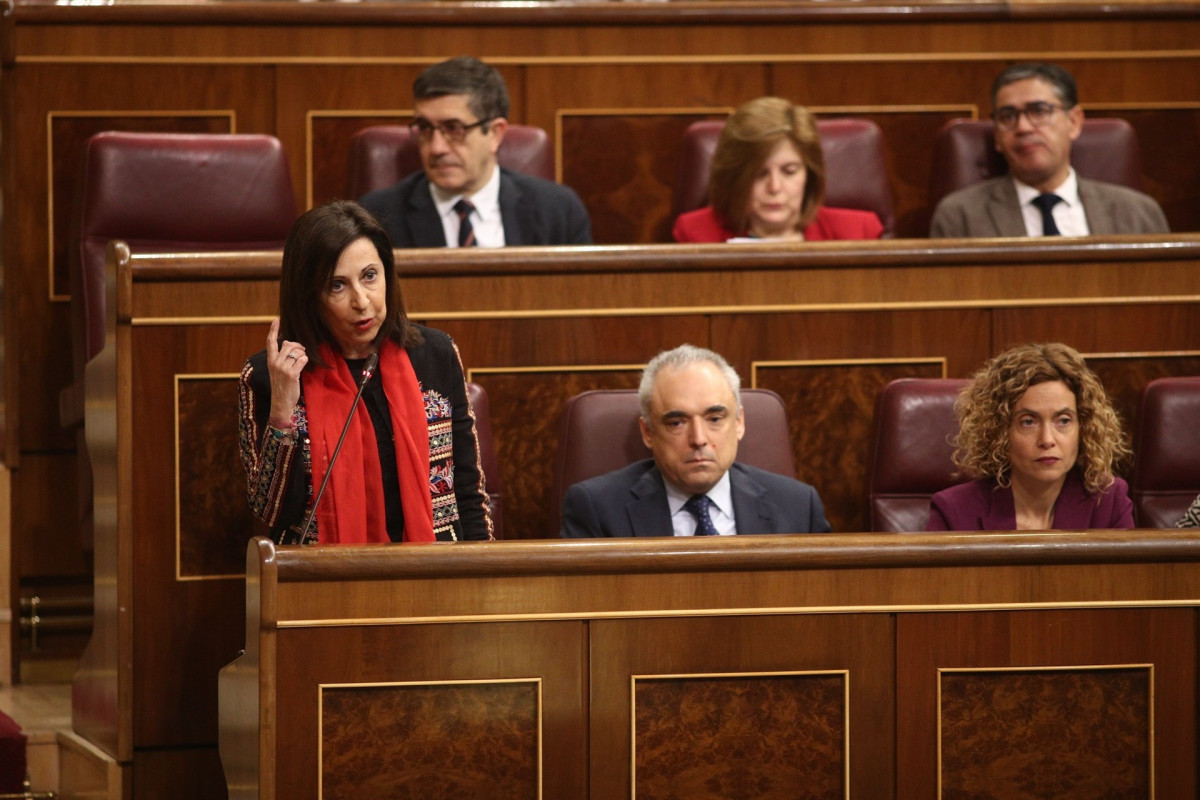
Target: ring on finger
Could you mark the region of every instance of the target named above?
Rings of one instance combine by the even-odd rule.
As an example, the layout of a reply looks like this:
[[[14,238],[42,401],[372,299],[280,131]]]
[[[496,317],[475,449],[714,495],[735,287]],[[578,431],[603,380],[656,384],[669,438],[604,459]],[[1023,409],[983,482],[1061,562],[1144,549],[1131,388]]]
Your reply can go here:
[[[294,359],[298,358],[298,354],[295,351],[291,352],[287,355],[288,360],[289,359]]]

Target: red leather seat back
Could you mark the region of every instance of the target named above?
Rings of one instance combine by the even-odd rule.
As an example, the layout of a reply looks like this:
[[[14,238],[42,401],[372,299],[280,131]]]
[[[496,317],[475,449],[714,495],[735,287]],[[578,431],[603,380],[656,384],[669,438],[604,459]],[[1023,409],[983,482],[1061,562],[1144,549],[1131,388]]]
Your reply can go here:
[[[369,127],[360,131],[352,138],[347,189],[347,197],[357,198],[369,192],[391,186],[422,168],[416,139],[408,126],[390,125]],[[515,172],[531,175],[553,181],[555,177],[554,151],[547,133],[539,127],[510,124],[497,155],[499,166]]]
[[[953,119],[944,124],[934,143],[930,191],[930,206],[934,207],[947,194],[975,183],[1007,173],[1007,162],[995,148],[994,127],[991,120]],[[1142,190],[1142,176],[1139,145],[1136,132],[1127,121],[1117,118],[1085,119],[1080,136],[1072,145],[1071,163],[1081,177],[1122,185],[1138,190]]]
[[[76,344],[78,364],[86,363],[104,344],[104,259],[106,244],[113,239],[125,240],[134,252],[245,250],[281,248],[297,214],[290,173],[282,146],[274,136],[254,135],[101,132],[88,142],[81,198],[78,249],[72,260],[72,315],[82,326]]]
[[[651,451],[643,444],[637,420],[641,412],[636,390],[599,390],[586,392],[569,399],[562,413],[550,513],[550,536],[557,536],[561,525],[561,506],[566,490],[575,483],[619,469],[631,463],[651,457]],[[746,423],[745,435],[739,444],[737,460],[742,463],[795,478],[795,465],[785,406],[778,394],[764,389],[742,389],[741,397]]]
[[[920,532],[928,522],[930,496],[963,480],[955,476],[956,468],[952,461],[953,447],[949,442],[957,432],[958,424],[953,408],[955,400],[968,381],[960,379],[899,379],[889,383],[881,391],[876,402],[869,486],[871,529],[877,532]]]
[[[1200,377],[1169,377],[1151,381],[1143,390],[1137,428],[1134,434],[1135,462],[1130,484],[1137,525],[1143,528],[1172,528],[1200,492]]]
[[[895,215],[893,198],[887,178],[888,173],[884,153],[882,132],[873,121],[857,119],[817,120],[825,160],[826,176],[826,206],[870,210],[878,215],[884,227],[884,238],[890,238],[894,232]],[[708,185],[713,155],[725,121],[719,120],[694,122],[684,133],[673,196],[672,219],[683,213],[705,206],[708,202]]]
[[[490,406],[487,394],[482,386],[473,382],[467,382],[468,395],[476,420],[476,428],[481,465],[486,481],[486,486],[490,500],[494,526],[495,539],[503,539],[502,519],[503,501],[502,480],[495,448],[490,418]]]

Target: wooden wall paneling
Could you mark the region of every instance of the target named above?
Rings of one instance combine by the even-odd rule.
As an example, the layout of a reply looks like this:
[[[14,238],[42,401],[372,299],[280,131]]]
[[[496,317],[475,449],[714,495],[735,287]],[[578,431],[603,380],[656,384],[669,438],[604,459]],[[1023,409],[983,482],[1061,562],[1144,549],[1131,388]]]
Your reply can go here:
[[[168,797],[184,800],[226,800],[227,787],[216,746],[211,745],[187,749],[139,750],[135,755],[131,770],[134,779],[125,778],[123,789],[131,793],[131,800],[157,800]]]
[[[893,194],[896,219],[894,238],[927,238],[933,210],[927,202],[932,169],[928,156],[938,131],[951,119],[975,117],[975,106],[937,106],[928,108],[902,108],[891,109],[872,107],[823,107],[812,109],[822,118],[849,117],[870,119],[882,128],[888,174],[887,179]]]
[[[1137,132],[1143,167],[1144,190],[1162,205],[1172,231],[1180,232],[1200,230],[1200,116],[1200,103],[1132,103],[1128,104],[1085,104],[1086,113],[1091,116],[1119,117],[1128,121]]]
[[[725,118],[729,109],[678,109],[588,112],[568,109],[561,112],[555,128],[560,132],[561,182],[578,191],[591,216],[593,240],[601,244],[671,242],[673,192],[679,168],[679,151],[684,132],[691,123],[704,119]]]
[[[502,794],[514,798],[586,797],[588,692],[586,626],[578,622],[531,621],[469,625],[396,625],[282,629],[278,638],[279,663],[290,666],[280,671],[277,694],[277,796],[299,799],[361,797],[363,788],[378,789],[378,796],[486,796],[489,784],[512,787],[513,770],[522,775],[528,768],[530,725],[537,729],[536,765],[542,793],[525,789]],[[406,686],[438,696],[412,719],[391,717],[373,722],[393,729],[387,737],[362,739],[391,743],[369,748],[375,762],[345,763],[361,777],[357,791],[334,791],[347,776],[325,775],[323,794],[318,794],[318,758],[322,744],[313,738],[321,725],[330,725],[325,735],[345,735],[344,726],[354,724],[367,736],[363,720],[331,718],[332,706],[321,696],[358,686],[380,703],[398,703]],[[482,695],[516,681],[541,685],[537,708],[522,704],[507,723],[488,714]],[[333,752],[326,752],[325,763],[332,766]],[[423,739],[427,751],[411,742]]]
[[[896,358],[887,360],[757,362],[752,368],[750,384],[758,388],[767,388],[779,393],[789,411],[788,422],[798,478],[816,487],[824,504],[827,517],[834,531],[870,531],[869,509],[866,502],[869,483],[871,438],[876,398],[880,390],[891,380],[908,377],[945,378],[945,361],[939,358],[913,359]]]
[[[1183,351],[1174,353],[1167,352],[1147,353],[1085,353],[1088,365],[1096,373],[1120,416],[1126,434],[1131,440],[1139,418],[1142,389],[1151,381],[1161,377],[1192,376],[1200,375],[1200,351]],[[1132,473],[1133,463],[1126,463],[1118,466],[1118,474],[1127,477]]]
[[[1095,747],[1090,738],[1111,735],[1123,710],[1115,709],[1111,718],[1090,731],[1076,726],[1100,711],[1087,706],[1117,702],[1117,696],[1101,694],[1103,676],[1095,668],[1153,664],[1153,739],[1154,792],[1144,785],[1129,791],[1130,796],[1192,796],[1195,792],[1195,659],[1196,637],[1194,610],[1161,608],[1136,611],[1130,609],[975,612],[900,615],[897,619],[897,728],[905,733],[898,738],[897,789],[899,797],[937,796],[939,767],[943,772],[942,791],[967,779],[966,774],[947,775],[944,770],[972,755],[971,769],[982,777],[990,777],[992,788],[1007,786],[1010,794],[1033,789],[1028,780],[1041,781],[1041,794],[1055,794],[1059,780],[1074,781],[1072,796],[1091,797],[1110,796],[1088,784],[1086,775],[1067,772],[1076,754]],[[956,761],[947,763],[945,747],[938,753],[938,682],[943,670],[1004,669],[1019,667],[1076,667],[1071,671],[1087,690],[1073,698],[1085,704],[1078,715],[1045,721],[1042,736],[1049,734],[1058,741],[1058,753],[1022,753],[1013,746],[998,749],[985,740],[956,744]],[[1036,707],[1034,698],[1010,698],[1011,708],[1019,714]],[[1025,769],[1024,776],[1013,778],[1011,759],[1039,766]],[[974,699],[981,707],[998,703],[983,693]],[[1060,698],[1049,697],[1041,700],[1052,704]],[[1134,741],[1123,749],[1134,752]]]
[[[676,753],[677,786],[692,786],[686,797],[729,797],[720,790],[731,773],[745,778],[741,785],[756,785],[766,796],[892,798],[891,776],[896,732],[891,723],[893,669],[892,622],[886,615],[850,615],[829,616],[701,617],[652,620],[601,620],[591,622],[592,709],[591,738],[591,797],[630,798],[632,747],[654,747],[651,732],[634,727],[633,688],[656,676],[728,675],[729,684],[749,692],[760,690],[769,673],[805,671],[845,671],[848,685],[848,751],[817,746],[830,740],[828,731],[796,729],[786,740],[766,742],[774,754],[765,764],[756,744],[741,745],[721,722],[729,706],[704,706],[708,710],[697,717],[686,703],[672,710],[676,716],[661,723],[681,725],[692,736],[716,738],[697,746],[715,749],[725,761],[689,762],[687,752]],[[791,751],[782,760],[796,765],[803,762],[826,777],[835,764],[849,781],[817,795],[792,786],[790,795],[780,783],[781,769],[773,760]],[[650,775],[637,775],[637,798],[659,782]],[[638,753],[637,768],[648,766]],[[774,777],[750,778],[764,771]]]
[[[754,786],[757,798],[845,798],[848,794],[848,671],[805,671],[633,676],[633,795],[651,800],[684,796],[691,798],[723,798],[740,793],[742,787]]]
[[[374,113],[354,111],[309,111],[308,116],[308,129],[306,135],[305,204],[310,208],[335,199],[359,199],[350,195],[351,140],[355,134],[366,127],[378,125],[407,125],[411,120],[411,113],[407,109]]]
[[[206,381],[182,376],[237,375],[246,357],[262,347],[263,328],[261,324],[152,325],[133,328],[132,396],[137,466],[132,480],[135,498],[157,497],[158,502],[136,501],[133,510],[133,567],[136,577],[132,611],[134,630],[134,703],[140,710],[134,720],[134,745],[139,748],[215,744],[216,687],[209,677],[237,655],[244,632],[244,573],[236,558],[256,526],[245,503],[244,475],[237,457],[236,381],[227,379]],[[208,495],[178,504],[176,475],[208,474]],[[183,508],[194,509],[206,500],[225,505],[207,509],[200,518],[179,519]],[[193,554],[200,541],[211,549],[202,560]],[[197,395],[210,396],[214,406],[197,408]],[[183,403],[177,408],[177,385],[183,389]],[[176,450],[177,436],[186,449]],[[200,445],[209,436],[219,441]]]
[[[1122,796],[1153,796],[1153,664],[1123,666],[1041,667],[1014,669],[939,670],[939,777],[942,796],[1048,794],[1087,798]],[[1007,753],[997,759],[996,741],[1007,742]],[[988,706],[981,699],[994,701]]]
[[[1018,307],[998,308],[992,313],[993,337],[997,353],[1014,345],[1030,342],[1062,341],[1082,352],[1108,353],[1169,352],[1189,351],[1200,339],[1200,310],[1195,303],[1183,302],[1129,303],[1035,307],[1023,308]]]
[[[592,219],[594,241],[602,243],[670,241],[670,195],[677,166],[679,137],[686,125],[702,116],[722,116],[746,99],[765,94],[767,67],[758,63],[671,63],[648,59],[642,63],[572,64],[528,68],[529,123],[558,132],[561,181],[578,191]]]

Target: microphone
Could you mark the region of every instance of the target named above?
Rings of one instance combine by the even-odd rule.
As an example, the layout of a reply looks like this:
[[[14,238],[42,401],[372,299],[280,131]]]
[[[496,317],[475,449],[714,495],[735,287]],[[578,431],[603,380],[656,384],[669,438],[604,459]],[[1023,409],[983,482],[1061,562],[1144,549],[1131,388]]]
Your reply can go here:
[[[313,523],[318,506],[326,487],[353,417],[366,385],[377,368],[379,357],[377,352],[372,351],[367,358],[358,383],[358,389],[332,456],[327,470],[298,539],[297,544],[303,544],[305,538]]]

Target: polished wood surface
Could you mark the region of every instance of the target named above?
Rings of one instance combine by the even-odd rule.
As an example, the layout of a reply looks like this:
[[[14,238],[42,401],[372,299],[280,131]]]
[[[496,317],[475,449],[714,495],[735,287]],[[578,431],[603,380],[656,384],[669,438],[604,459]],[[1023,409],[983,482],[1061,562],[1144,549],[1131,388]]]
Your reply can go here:
[[[1034,776],[1014,770],[1004,754],[1030,743],[1026,734],[1049,735],[1036,716],[1079,705],[1067,739],[1048,740],[1040,761],[1044,781],[1067,780],[1082,763],[1136,795],[1191,796],[1195,790],[1196,579],[1200,577],[1200,534],[1171,531],[810,535],[698,540],[504,542],[424,547],[278,548],[261,539],[248,545],[246,653],[221,673],[221,748],[233,798],[314,797],[332,785],[317,764],[335,757],[321,698],[331,685],[343,691],[542,680],[543,720],[556,732],[543,738],[543,796],[656,796],[664,780],[699,788],[687,796],[719,797],[729,775],[754,776],[764,796],[800,796],[822,785],[821,797],[901,798],[934,795],[936,785],[1022,785]],[[411,784],[402,768],[388,766],[385,742],[369,778],[398,792]],[[754,696],[775,698],[754,733],[740,731],[744,701]],[[803,789],[775,759],[802,741],[805,749]],[[586,759],[557,761],[561,734],[575,742],[586,725]],[[983,739],[966,726],[991,714],[1005,719]],[[430,788],[469,778],[480,766],[466,762]],[[472,651],[460,651],[457,630],[471,631]],[[468,738],[477,725],[472,717],[458,729]],[[544,662],[538,652],[551,644],[558,654]],[[1013,701],[1028,718],[1005,716]],[[1105,764],[1091,756],[1117,746]],[[693,747],[670,747],[684,737]],[[1095,707],[1098,692],[1109,710]]]
[[[1118,389],[1117,400],[1130,408],[1146,379],[1199,369],[1200,291],[1196,236],[1169,239],[1051,243],[945,242],[906,246],[833,244],[792,249],[769,245],[518,250],[480,254],[480,260],[442,250],[399,252],[410,314],[455,335],[471,378],[487,387],[506,494],[505,531],[513,540],[554,536],[548,525],[558,417],[567,396],[589,388],[632,385],[651,355],[686,340],[723,351],[750,384],[777,389],[787,402],[799,475],[819,488],[836,531],[865,530],[868,441],[875,392],[901,374],[964,377],[1019,332],[1048,338],[1061,330]],[[123,763],[169,764],[172,752],[197,771],[194,786],[205,786],[217,729],[215,673],[243,647],[244,546],[258,529],[243,504],[243,472],[236,452],[236,377],[246,357],[259,349],[276,308],[279,252],[137,256],[114,244],[109,253],[110,320],[106,350],[89,366],[87,427],[97,478],[96,630],[75,685],[75,727]],[[496,561],[485,548],[429,548],[376,574],[363,550],[330,550],[296,565],[279,588],[300,618],[353,612],[353,603],[374,602],[381,615],[426,614],[414,605],[435,597],[441,613],[470,616],[477,597],[445,592],[436,573],[505,576],[513,582],[493,596],[497,612],[576,614],[571,605],[547,606],[544,592],[560,571],[601,576],[615,603],[639,603],[629,576],[659,572],[687,554],[660,551],[654,542],[584,552],[559,541],[528,551],[515,541],[511,559]],[[789,536],[768,544],[723,547],[730,596],[759,585],[772,565],[821,564],[847,602],[885,602],[835,577],[858,564],[905,571],[955,561],[965,576],[992,557],[1023,566],[1026,558],[1063,566],[1045,598],[1062,601],[1090,578],[1077,550],[1052,546],[998,550],[973,537],[939,549],[915,534],[909,547],[846,548],[846,540],[808,538],[798,550]],[[1088,552],[1109,563],[1187,560],[1186,538],[1090,538]],[[415,630],[408,646],[441,648],[449,662],[477,663],[470,638],[422,638]],[[303,580],[350,570],[359,576],[338,600],[300,590]],[[804,638],[840,643],[849,634],[835,623],[805,631]],[[914,584],[898,602],[934,603],[940,590]],[[850,725],[851,742],[889,752],[864,725]],[[385,644],[347,642],[332,651],[373,650],[386,673]],[[411,569],[412,593],[389,590],[390,575]],[[839,658],[874,662],[879,653],[835,648]],[[686,636],[723,641],[731,631],[699,628]],[[1137,583],[1110,587],[1124,602],[1136,599]],[[554,633],[580,646],[577,627],[553,625]],[[662,579],[663,603],[673,602],[678,578]],[[566,750],[560,778],[578,796]],[[558,730],[555,742],[578,742],[585,732]],[[512,764],[506,779],[517,780],[527,765]],[[409,704],[412,696],[388,696],[378,702]],[[303,641],[293,658],[322,647]],[[456,695],[455,703],[494,702]]]
[[[1200,177],[1194,132],[1200,107],[1200,23],[1194,2],[1127,3],[919,2],[439,3],[120,3],[96,6],[33,1],[0,4],[0,138],[3,162],[3,443],[12,481],[13,550],[14,586],[29,580],[88,581],[88,561],[77,541],[74,501],[59,488],[74,470],[75,438],[58,423],[58,398],[70,360],[64,261],[83,141],[102,129],[209,130],[274,133],[286,146],[301,207],[342,193],[346,143],[363,125],[407,119],[410,83],[423,66],[466,51],[497,65],[512,89],[513,121],[545,127],[556,143],[558,177],[581,192],[599,241],[615,247],[581,253],[478,253],[475,263],[427,253],[401,254],[406,290],[419,319],[450,331],[492,396],[516,536],[543,536],[557,410],[569,392],[627,384],[655,351],[689,339],[727,352],[747,378],[788,397],[801,473],[828,497],[838,529],[862,527],[863,444],[873,393],[886,379],[902,375],[966,374],[996,349],[1031,334],[1077,344],[1120,386],[1123,409],[1148,378],[1196,371],[1195,242],[1093,242],[1085,251],[993,243],[960,252],[909,240],[898,247],[813,248],[816,260],[797,270],[792,252],[756,252],[753,268],[704,249],[635,249],[637,268],[621,267],[622,247],[665,241],[675,169],[670,141],[688,120],[721,116],[750,97],[770,93],[790,96],[827,116],[866,116],[882,126],[902,236],[925,233],[930,136],[947,118],[987,114],[989,81],[1003,65],[1033,53],[1074,70],[1088,114],[1128,117],[1142,139],[1145,189],[1162,203],[1175,230],[1200,230]],[[275,312],[277,279],[269,258],[231,283],[200,269],[186,281],[129,278],[127,384],[143,394],[121,412],[147,422],[127,451],[137,498],[151,497],[117,550],[96,554],[97,578],[141,574],[142,596],[105,585],[96,604],[103,645],[94,642],[80,683],[96,688],[80,700],[80,723],[122,759],[139,748],[211,748],[214,723],[172,719],[180,695],[186,715],[215,703],[210,681],[133,681],[129,670],[170,672],[181,652],[205,672],[240,645],[240,622],[203,630],[222,643],[202,655],[185,634],[156,619],[155,600],[192,620],[205,608],[240,607],[242,523],[223,516],[211,530],[200,507],[227,502],[237,489],[207,485],[205,475],[240,475],[227,447],[205,445],[227,421],[206,415]],[[127,704],[136,696],[145,714],[134,720]],[[177,451],[196,455],[177,467],[170,457]]]
[[[347,144],[355,131],[369,124],[405,121],[411,112],[407,88],[424,65],[469,52],[497,65],[511,87],[513,121],[543,127],[555,141],[558,178],[577,189],[591,213],[596,240],[608,244],[664,242],[668,234],[677,134],[691,119],[720,117],[750,97],[771,93],[792,97],[827,117],[845,115],[872,118],[883,130],[900,236],[923,236],[931,210],[927,198],[931,138],[945,119],[987,115],[991,77],[1010,61],[1036,54],[1074,70],[1088,114],[1129,118],[1141,138],[1145,189],[1163,204],[1174,230],[1200,230],[1200,160],[1196,159],[1200,88],[1200,23],[1193,3],[867,2],[726,2],[340,3],[228,2],[72,4],[31,1],[0,5],[0,137],[3,147],[4,446],[13,477],[15,551],[49,551],[52,557],[13,561],[20,581],[86,582],[76,503],[59,492],[58,477],[74,468],[76,438],[59,424],[58,399],[70,376],[66,257],[83,144],[96,130],[207,130],[274,133],[286,146],[300,207],[344,194]],[[546,306],[543,298],[581,289],[602,296],[612,283],[597,279],[582,286],[535,280],[525,300],[530,310]],[[744,302],[772,303],[806,296],[808,285],[785,285]],[[631,281],[640,308],[674,303]],[[776,388],[801,391],[794,377],[776,374]],[[232,314],[258,303],[226,298]],[[537,453],[527,453],[524,468],[537,472]],[[842,274],[824,287],[836,300]],[[430,311],[450,308],[432,293]],[[48,530],[62,546],[42,548]],[[718,287],[733,298],[739,281]]]

